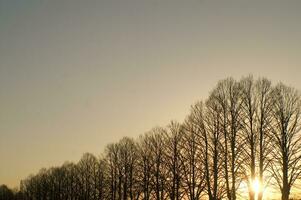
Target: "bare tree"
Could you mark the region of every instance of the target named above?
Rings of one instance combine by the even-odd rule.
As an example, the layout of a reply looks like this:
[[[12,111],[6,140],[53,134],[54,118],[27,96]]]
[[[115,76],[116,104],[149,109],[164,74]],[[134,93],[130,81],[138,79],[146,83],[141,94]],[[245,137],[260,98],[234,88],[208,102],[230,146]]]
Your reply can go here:
[[[300,130],[300,121],[301,107],[300,94],[294,89],[286,86],[282,84],[278,84],[273,91],[274,104],[273,109],[273,128],[271,137],[273,138],[273,145],[274,147],[271,153],[273,157],[271,168],[272,173],[274,178],[280,189],[282,197],[282,200],[288,200],[290,193],[292,187],[295,181],[299,178],[301,171],[301,157],[300,153],[301,149],[300,147],[301,143]]]
[[[110,183],[110,199],[117,199],[121,200],[121,199],[125,200],[129,199],[133,200],[138,198],[140,194],[140,191],[138,187],[138,183],[136,173],[137,175],[138,153],[136,144],[131,138],[125,137],[118,142],[119,143],[108,145],[107,147],[106,154],[106,158],[108,170],[108,179]]]
[[[121,185],[120,187],[118,183],[120,180],[119,176],[120,177],[121,176],[118,170],[118,160],[119,148],[118,144],[109,144],[106,148],[106,153],[105,151],[106,156],[106,160],[108,167],[108,179],[110,183],[109,197],[108,198],[112,200],[121,199],[120,195],[121,191]],[[116,192],[120,191],[119,192],[119,193]]]
[[[182,127],[178,122],[172,121],[168,126],[168,130],[165,138],[166,142],[165,144],[166,146],[165,152],[166,158],[164,163],[165,163],[168,172],[167,177],[168,180],[167,185],[169,195],[169,199],[174,200],[178,200],[182,199],[183,193],[182,189],[181,191],[182,185],[182,171],[183,167],[181,161],[181,146],[182,138],[183,134]]]
[[[107,195],[107,191],[109,190],[107,176],[108,178],[108,167],[106,162],[104,158],[100,158],[97,165],[97,170],[95,180],[95,189],[97,194],[98,195],[94,198],[98,200],[103,200],[108,198]]]
[[[222,117],[222,110],[220,106],[214,97],[210,96],[206,103],[206,110],[204,119],[205,125],[205,130],[204,139],[206,148],[209,147],[206,153],[206,160],[211,161],[211,166],[209,166],[209,170],[211,170],[211,174],[212,178],[208,179],[207,186],[211,185],[211,195],[209,191],[209,199],[217,200],[218,199],[222,199],[224,192],[224,183],[222,179],[222,174],[223,158],[224,160],[222,148],[223,137],[221,115]],[[208,153],[209,151],[209,155],[207,155]]]
[[[220,119],[220,111],[216,103],[211,99],[206,102],[206,106],[204,106],[202,102],[197,103],[192,109],[191,118],[191,123],[197,126],[197,135],[201,138],[200,141],[201,152],[204,166],[204,173],[206,185],[206,190],[209,200],[215,200],[222,199],[223,194],[224,192],[223,188],[222,173],[222,165],[223,161],[222,157],[221,142],[222,137],[220,129],[221,128]]]
[[[256,118],[258,124],[256,129],[258,133],[258,166],[259,164],[258,175],[259,182],[262,186],[259,189],[257,200],[262,200],[264,188],[268,186],[269,178],[267,174],[266,174],[270,161],[269,157],[271,149],[271,144],[269,135],[271,132],[272,110],[273,104],[271,92],[272,90],[271,82],[264,78],[260,78],[262,79],[257,80],[255,86],[255,91],[257,98]]]
[[[241,80],[242,100],[242,115],[241,117],[243,137],[245,141],[243,142],[245,143],[243,151],[245,154],[243,165],[245,169],[244,173],[245,175],[245,181],[248,183],[249,197],[250,200],[255,200],[255,192],[253,189],[252,184],[255,180],[256,176],[256,156],[258,141],[257,124],[256,117],[257,101],[257,97],[255,91],[255,83],[252,76],[247,77]]]
[[[81,189],[80,187],[81,194],[81,198],[85,200],[95,199],[97,195],[95,189],[96,185],[95,178],[97,174],[98,162],[97,158],[92,154],[90,153],[85,153],[77,165],[77,172],[79,177],[80,183]]]
[[[123,191],[123,200],[127,200],[128,198],[132,200],[137,198],[139,195],[137,188],[136,190],[137,184],[135,179],[137,159],[138,158],[137,153],[137,147],[135,143],[131,138],[126,137],[122,139],[121,139],[119,143],[120,147],[119,156],[120,163],[119,161],[119,168],[123,168],[121,170],[123,178],[122,177]]]
[[[201,139],[198,134],[199,132],[199,124],[193,122],[197,122],[194,115],[196,113],[192,111],[192,114],[188,116],[183,126],[184,132],[182,142],[182,153],[181,160],[183,167],[183,177],[182,182],[185,192],[185,194],[189,200],[198,200],[204,195],[205,185],[205,178],[204,167],[203,162],[204,160],[201,148],[202,148],[201,141]]]
[[[153,177],[152,170],[154,163],[152,157],[151,147],[150,134],[145,134],[141,136],[140,135],[138,146],[138,156],[139,156],[138,161],[138,165],[137,178],[139,183],[140,181],[140,190],[142,193],[143,200],[148,200],[151,198],[151,194],[153,190],[151,186],[151,181]]]
[[[160,200],[164,200],[166,197],[166,186],[167,170],[164,164],[165,160],[165,146],[164,135],[166,134],[166,130],[160,127],[157,127],[151,130],[149,140],[150,138],[150,149],[152,153],[152,158],[153,166],[151,170],[152,174],[153,174],[153,178],[151,182],[152,186],[154,189],[154,199]]]
[[[1,185],[0,188],[0,200],[13,200],[14,198],[14,194],[12,190],[10,189],[5,185]]]
[[[222,120],[221,120],[223,136],[223,141],[224,165],[224,173],[226,188],[226,192],[228,200],[236,200],[237,195],[237,191],[242,180],[242,150],[244,143],[243,138],[241,132],[242,127],[241,120],[242,105],[241,94],[241,84],[231,78],[229,78],[219,82],[216,87],[211,94],[211,98],[218,102],[221,112],[219,116]]]

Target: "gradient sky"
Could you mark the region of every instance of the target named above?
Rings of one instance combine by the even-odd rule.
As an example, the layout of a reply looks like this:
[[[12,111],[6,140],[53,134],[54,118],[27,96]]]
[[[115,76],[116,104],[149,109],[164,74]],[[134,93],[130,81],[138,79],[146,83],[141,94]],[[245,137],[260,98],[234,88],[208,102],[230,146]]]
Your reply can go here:
[[[4,183],[13,187],[18,185],[20,180],[44,167],[59,165],[66,161],[77,161],[85,151],[100,155],[107,143],[118,141],[123,136],[136,137],[157,125],[164,126],[174,119],[181,122],[189,112],[190,105],[198,100],[206,98],[218,80],[231,76],[238,78],[251,73],[257,76],[265,76],[275,82],[282,81],[301,90],[301,1],[295,0],[288,1],[266,0],[209,1],[199,0],[190,1],[178,0],[124,0],[120,1],[72,0],[0,0],[0,175],[0,184]]]

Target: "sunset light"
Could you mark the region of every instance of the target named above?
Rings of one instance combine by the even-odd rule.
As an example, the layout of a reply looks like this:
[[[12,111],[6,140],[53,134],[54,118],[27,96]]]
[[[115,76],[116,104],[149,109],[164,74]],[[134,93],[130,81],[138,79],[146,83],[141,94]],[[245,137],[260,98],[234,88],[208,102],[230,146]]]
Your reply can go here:
[[[259,178],[255,178],[252,182],[252,189],[255,193],[257,197],[258,192],[259,193],[261,189],[261,184],[259,180],[257,179]]]
[[[95,1],[67,0],[52,1],[42,0],[0,0],[0,200],[214,200],[301,200],[301,1],[261,0],[244,1],[238,0],[231,1],[135,0],[116,1],[100,0]]]

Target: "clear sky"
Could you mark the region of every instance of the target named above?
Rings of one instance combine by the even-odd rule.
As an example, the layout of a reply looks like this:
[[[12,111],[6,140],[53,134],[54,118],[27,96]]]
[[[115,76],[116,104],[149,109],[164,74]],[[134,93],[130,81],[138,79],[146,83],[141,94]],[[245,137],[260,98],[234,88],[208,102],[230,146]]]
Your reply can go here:
[[[206,98],[218,80],[231,76],[238,78],[245,75],[265,76],[275,82],[282,81],[301,90],[301,1],[253,0],[222,1],[202,0],[185,1],[181,0],[105,0],[68,0],[0,0],[0,182],[13,187],[18,185],[20,180],[44,167],[59,165],[66,161],[77,161],[85,151],[100,155],[107,143],[118,141],[123,136],[136,137],[155,126],[168,124],[170,120],[182,121],[189,112],[190,105],[198,100]]]

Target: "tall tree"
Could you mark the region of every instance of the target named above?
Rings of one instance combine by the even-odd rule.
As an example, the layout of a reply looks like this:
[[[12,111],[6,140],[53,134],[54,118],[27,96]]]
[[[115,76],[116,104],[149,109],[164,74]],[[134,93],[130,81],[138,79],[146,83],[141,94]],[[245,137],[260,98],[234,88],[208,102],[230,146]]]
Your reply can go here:
[[[119,158],[119,166],[122,176],[123,199],[123,200],[127,200],[128,198],[132,200],[136,199],[139,194],[139,193],[136,187],[137,187],[137,182],[135,174],[136,174],[137,155],[137,148],[136,144],[133,140],[133,139],[126,137],[124,137],[124,138],[120,140],[119,145],[120,145]]]
[[[241,87],[240,83],[231,78],[220,81],[215,88],[212,92],[210,98],[215,99],[218,103],[222,113],[218,116],[222,119],[221,122],[222,126],[221,130],[223,133],[223,140],[224,166],[224,173],[226,188],[226,192],[228,200],[236,200],[237,195],[237,191],[239,187],[242,180],[241,170],[242,171],[241,165],[243,161],[242,158],[243,138],[241,133],[242,125],[241,119],[242,105],[241,93],[242,93]]]
[[[105,155],[106,153],[106,160],[108,167],[108,179],[110,186],[108,199],[114,200],[121,199],[120,195],[121,191],[121,188],[119,183],[120,179],[119,177],[121,176],[118,169],[118,155],[120,150],[119,149],[119,145],[114,143],[113,144],[109,144],[106,148]]]
[[[271,149],[271,141],[269,135],[271,134],[272,114],[273,103],[272,94],[271,95],[272,89],[271,82],[265,78],[261,78],[256,81],[255,87],[255,91],[257,98],[256,118],[258,123],[257,128],[258,136],[258,163],[259,167],[258,172],[258,176],[259,182],[261,186],[259,189],[257,199],[262,200],[264,188],[268,186],[269,178],[267,173],[270,162],[270,158],[269,157]]]
[[[183,167],[181,161],[181,144],[183,137],[183,133],[182,126],[178,123],[174,121],[173,121],[168,125],[168,129],[165,140],[166,140],[166,148],[165,153],[166,157],[165,162],[167,169],[169,172],[167,175],[168,181],[169,179],[167,186],[168,187],[169,199],[174,200],[178,200],[182,199],[183,193],[181,189],[182,187],[182,171]]]
[[[209,147],[206,153],[206,159],[211,162],[209,169],[211,172],[211,177],[212,178],[208,177],[207,185],[211,187],[211,190],[208,190],[209,199],[215,200],[222,199],[224,192],[224,183],[222,180],[222,175],[223,157],[222,144],[223,140],[222,129],[222,123],[221,119],[222,114],[222,110],[219,104],[214,96],[210,96],[206,103],[206,110],[204,120],[205,127],[205,132],[204,139],[206,148]]]
[[[292,88],[280,83],[274,88],[273,93],[274,100],[273,113],[273,133],[271,137],[273,138],[273,145],[274,147],[272,152],[273,160],[273,164],[271,165],[271,169],[273,176],[277,183],[279,187],[281,192],[282,200],[288,200],[289,198],[291,189],[296,180],[300,177],[301,169],[301,156],[300,152],[301,140],[300,133],[301,123],[300,119],[301,115],[301,105],[300,96],[299,92]]]
[[[77,165],[77,172],[79,177],[81,188],[81,198],[85,200],[95,199],[97,195],[95,190],[96,186],[95,178],[97,174],[98,162],[97,158],[92,154],[90,153],[85,153],[80,160]]]
[[[202,148],[201,137],[198,136],[199,130],[199,123],[193,123],[198,121],[195,119],[197,112],[192,112],[187,118],[183,126],[184,132],[182,143],[182,155],[181,160],[183,164],[183,185],[186,195],[189,200],[198,200],[204,195],[205,185],[204,161],[204,160],[201,148]],[[192,106],[192,111],[194,108]]]
[[[149,140],[150,138],[150,149],[152,153],[153,166],[151,172],[152,170],[153,177],[151,182],[152,186],[154,189],[154,197],[152,198],[159,200],[163,200],[166,198],[166,194],[167,170],[165,164],[165,144],[164,135],[166,134],[166,130],[160,127],[157,127],[151,130]]]
[[[242,115],[241,119],[242,123],[242,129],[244,140],[245,146],[243,150],[245,155],[244,160],[244,164],[245,172],[244,170],[245,179],[248,183],[249,197],[250,200],[254,200],[256,195],[253,187],[252,187],[256,177],[256,156],[258,139],[256,115],[257,101],[257,97],[255,91],[255,82],[252,76],[242,79],[240,83],[242,92]]]
[[[140,181],[140,191],[142,192],[142,196],[143,200],[150,200],[153,189],[151,186],[151,181],[153,177],[152,170],[154,163],[152,157],[151,146],[150,135],[151,134],[147,133],[143,135],[142,134],[139,138],[138,149],[138,165],[137,178],[139,183]]]

